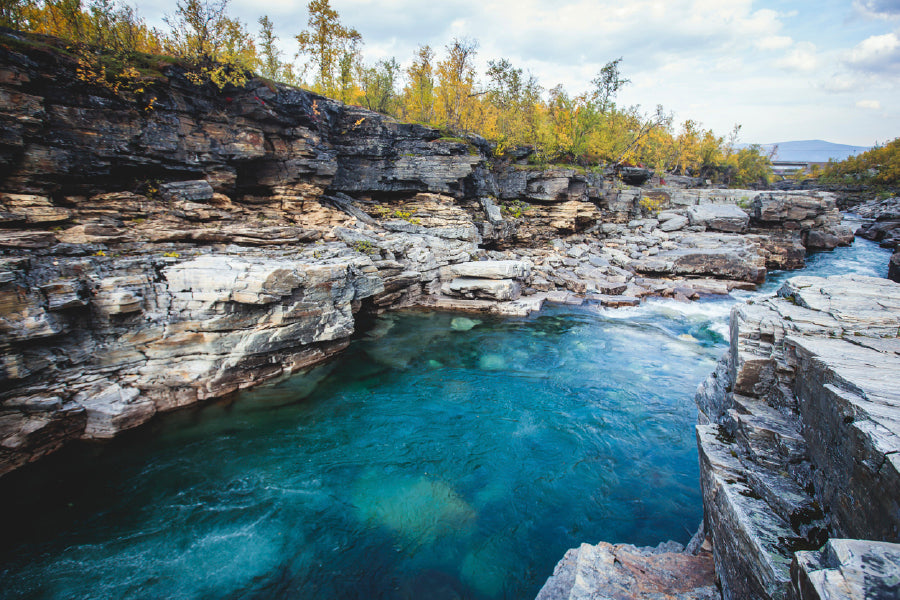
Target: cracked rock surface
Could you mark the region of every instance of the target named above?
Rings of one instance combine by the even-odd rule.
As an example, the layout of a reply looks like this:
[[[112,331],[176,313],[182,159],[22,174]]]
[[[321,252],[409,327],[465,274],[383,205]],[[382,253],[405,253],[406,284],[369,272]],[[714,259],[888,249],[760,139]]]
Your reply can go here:
[[[817,550],[831,538],[857,538],[856,548],[879,542],[900,543],[900,390],[896,379],[900,366],[900,285],[885,279],[856,276],[821,278],[803,276],[787,280],[775,297],[732,309],[730,349],[698,391],[699,422],[697,431],[706,526],[711,535],[716,568],[725,598],[790,598],[798,592],[791,584],[791,564],[801,552]]]

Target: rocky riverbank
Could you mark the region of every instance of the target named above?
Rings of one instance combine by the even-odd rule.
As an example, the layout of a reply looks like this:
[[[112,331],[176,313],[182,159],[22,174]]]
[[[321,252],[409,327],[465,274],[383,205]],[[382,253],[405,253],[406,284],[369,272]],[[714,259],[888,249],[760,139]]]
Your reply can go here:
[[[569,551],[539,595],[539,599],[613,597],[707,598],[720,596],[709,589],[717,583],[724,599],[896,598],[900,592],[900,400],[895,378],[900,366],[900,285],[887,280],[860,276],[819,278],[802,276],[787,280],[775,296],[736,306],[731,313],[731,347],[698,391],[699,423],[696,427],[705,523],[688,548],[637,549],[600,544]],[[702,570],[709,551],[716,571]]]
[[[854,210],[860,217],[871,220],[857,230],[856,234],[867,239],[878,242],[882,247],[889,248],[894,251],[889,264],[888,278],[900,283],[900,197],[894,196],[888,198],[871,200],[858,206]]]
[[[757,285],[769,269],[802,267],[806,252],[852,242],[831,193],[816,191],[757,191],[628,185],[611,174],[528,163],[526,154],[497,158],[487,141],[473,137],[462,139],[262,80],[224,92],[191,84],[177,65],[163,61],[147,83],[153,103],[79,78],[72,56],[4,33],[0,39],[0,274],[0,475],[57,450],[72,440],[109,438],[147,422],[154,414],[223,395],[322,361],[347,346],[359,314],[415,305],[521,315],[552,302],[632,306],[650,295],[685,300]],[[786,375],[801,361],[818,364],[819,350],[839,341],[888,363],[897,355],[888,337],[897,308],[883,303],[897,292],[856,280],[845,291],[853,306],[824,308],[843,292],[815,293],[802,284],[735,317],[732,352],[698,397],[704,415],[700,435],[711,555],[727,598],[747,593],[782,594],[791,551],[837,536],[868,536],[845,524],[853,510],[841,508],[840,473],[855,472],[856,464],[830,465],[799,441],[803,413],[792,413],[786,390],[797,384]],[[571,557],[560,577],[575,581],[588,556],[603,556],[620,565],[652,556],[661,572],[683,562],[669,546],[655,550],[600,546]],[[832,538],[830,554],[796,559],[798,572],[839,561],[842,550]],[[824,371],[815,393],[866,394],[864,381],[834,391],[834,378]],[[889,469],[895,450],[878,447],[870,452],[879,472]],[[769,538],[744,524],[740,515],[770,515],[759,521]],[[847,438],[861,439],[873,429],[867,425]],[[878,533],[886,540],[892,524],[886,521]],[[754,587],[748,592],[737,583],[744,576]],[[685,562],[708,574],[702,560]],[[775,400],[762,399],[770,389],[782,394]],[[865,308],[862,297],[882,308]]]
[[[768,269],[802,266],[805,250],[851,242],[831,194],[627,186],[600,173],[530,165],[522,158],[495,159],[485,140],[442,137],[443,133],[260,80],[227,92],[192,85],[177,65],[163,62],[146,86],[156,98],[151,107],[79,77],[71,56],[6,34],[0,49],[0,114],[5,130],[0,145],[0,313],[3,352],[0,403],[0,474],[40,457],[72,440],[110,437],[145,422],[155,414],[234,391],[324,359],[343,348],[354,331],[354,313],[415,305],[527,315],[549,301],[631,306],[650,294],[688,299],[759,283]]]
[[[731,320],[731,349],[696,394],[701,417],[697,430],[706,525],[711,537],[716,567],[725,598],[800,598],[852,597],[881,598],[897,594],[900,571],[900,469],[896,461],[900,447],[900,398],[895,381],[900,362],[900,285],[887,280],[852,276],[827,278],[799,277],[788,280],[774,298],[735,307]],[[828,568],[807,552],[818,551],[827,540]],[[840,570],[844,575],[819,573],[825,568]],[[839,548],[851,546],[856,549],[845,553]],[[849,542],[838,538],[869,540]]]

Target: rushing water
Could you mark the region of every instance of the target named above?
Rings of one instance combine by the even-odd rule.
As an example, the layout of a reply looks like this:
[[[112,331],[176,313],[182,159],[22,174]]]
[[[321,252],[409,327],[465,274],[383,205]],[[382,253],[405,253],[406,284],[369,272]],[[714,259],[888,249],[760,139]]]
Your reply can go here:
[[[0,598],[532,598],[568,547],[601,540],[651,545],[668,538],[686,542],[701,519],[692,397],[698,383],[712,368],[725,343],[727,313],[735,298],[687,304],[656,300],[633,309],[603,310],[596,307],[551,307],[526,319],[497,319],[440,313],[410,312],[383,316],[338,359],[302,375],[213,404],[168,415],[124,439],[106,445],[78,447],[0,481],[3,542],[0,548]],[[860,239],[850,248],[814,255],[805,273],[861,272],[884,276],[888,253]]]

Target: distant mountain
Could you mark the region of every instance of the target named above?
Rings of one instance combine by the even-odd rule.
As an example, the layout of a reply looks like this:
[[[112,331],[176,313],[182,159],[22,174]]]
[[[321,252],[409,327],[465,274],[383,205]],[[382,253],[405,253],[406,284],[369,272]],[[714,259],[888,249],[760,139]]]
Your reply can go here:
[[[773,160],[795,162],[826,162],[830,159],[842,160],[850,156],[862,153],[872,148],[866,147],[832,143],[821,140],[806,140],[804,141],[794,141],[780,142],[776,144],[761,144],[767,153],[777,146],[777,150]],[[741,147],[749,146],[749,144],[742,144]]]

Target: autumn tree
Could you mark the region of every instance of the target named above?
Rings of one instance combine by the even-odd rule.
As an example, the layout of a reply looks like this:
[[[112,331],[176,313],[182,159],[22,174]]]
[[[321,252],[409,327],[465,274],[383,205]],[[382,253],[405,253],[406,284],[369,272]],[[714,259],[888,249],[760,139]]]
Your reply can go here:
[[[619,65],[623,60],[621,56],[620,58],[607,62],[601,70],[597,77],[590,82],[594,87],[592,96],[592,100],[595,104],[595,108],[602,113],[606,113],[615,107],[615,99],[620,89],[632,81],[622,76]]]
[[[587,156],[592,148],[591,140],[597,136],[602,116],[591,94],[582,94],[571,97],[560,84],[550,90],[547,110],[549,119],[548,150],[560,160],[576,160]]]
[[[760,145],[754,144],[735,152],[729,156],[726,163],[729,168],[729,172],[726,183],[733,187],[764,187],[769,184],[771,176],[771,161]]]
[[[283,70],[281,58],[282,53],[277,44],[278,37],[274,34],[273,24],[270,18],[265,16],[259,18],[258,22],[261,28],[258,36],[259,44],[259,71],[262,76],[275,80],[280,79]]]
[[[369,109],[386,114],[391,114],[395,112],[397,100],[396,87],[400,72],[400,64],[392,57],[390,60],[382,60],[372,67],[360,66],[358,70],[358,81],[361,92],[361,98],[364,106]]]
[[[211,63],[215,58],[217,47],[225,27],[227,0],[178,0],[176,13],[164,16],[164,21],[170,28],[169,36],[167,40],[167,49],[173,54],[200,63]]]
[[[634,107],[631,113],[635,117],[635,121],[631,128],[631,139],[626,147],[617,156],[613,164],[620,165],[632,156],[637,160],[633,161],[656,167],[662,163],[662,158],[648,142],[660,137],[652,135],[657,132],[664,138],[674,118],[670,113],[666,113],[662,105],[657,105],[654,113],[644,116],[639,114],[639,107]],[[619,139],[627,139],[626,136],[619,136]]]
[[[489,61],[487,93],[487,98],[496,110],[496,132],[499,145],[510,146],[536,142],[537,137],[541,88],[534,76],[530,74],[525,74],[521,68],[515,68],[506,58],[498,61]]]
[[[827,179],[834,180],[847,180],[859,182],[893,186],[900,184],[900,137],[895,139],[883,145],[877,145],[873,148],[861,154],[849,157],[842,161],[829,161],[824,170],[823,176]]]
[[[167,51],[192,63],[196,70],[186,75],[195,83],[200,84],[210,81],[221,89],[228,85],[244,86],[247,79],[247,72],[256,69],[257,58],[253,39],[239,20],[230,18],[226,12],[228,0],[178,0],[176,13],[164,16],[164,21],[172,28],[165,42]]]
[[[299,45],[298,57],[306,56],[315,68],[315,87],[319,92],[334,97],[343,87],[344,80],[351,73],[353,57],[362,41],[362,37],[356,29],[346,27],[340,23],[338,12],[330,7],[328,0],[311,0],[308,5],[309,16],[308,29],[295,37]]]
[[[340,55],[338,63],[337,93],[332,95],[345,104],[351,104],[355,94],[356,86],[355,75],[361,68],[361,58],[359,48],[360,40],[351,40],[343,50]]]
[[[29,30],[32,26],[32,20],[36,7],[34,0],[0,0],[0,26],[23,30]]]
[[[435,88],[433,60],[434,53],[430,46],[425,45],[418,48],[417,53],[411,64],[406,70],[408,84],[404,90],[403,115],[409,120],[421,123],[433,123],[435,119]]]
[[[468,130],[473,123],[474,112],[473,101],[476,76],[474,61],[477,52],[477,42],[469,39],[454,39],[452,43],[446,47],[447,56],[437,64],[437,92],[439,119],[445,126],[455,130]]]
[[[87,41],[85,37],[85,26],[86,16],[83,10],[81,0],[45,0],[42,11],[37,19],[37,32],[55,36],[70,40],[77,43],[83,43]]]

